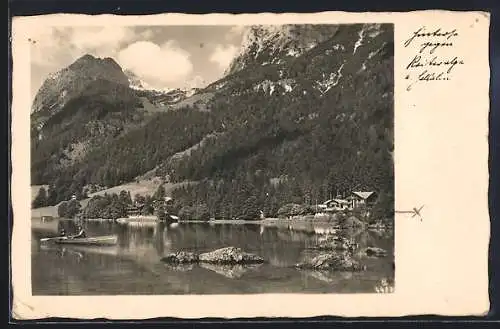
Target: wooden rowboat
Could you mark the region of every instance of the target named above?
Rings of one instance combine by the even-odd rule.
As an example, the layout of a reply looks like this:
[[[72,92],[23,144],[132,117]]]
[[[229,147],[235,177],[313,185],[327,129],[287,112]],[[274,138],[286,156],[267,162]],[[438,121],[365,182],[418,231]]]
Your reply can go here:
[[[118,237],[115,235],[108,235],[110,236],[87,237],[83,238],[75,237],[63,237],[47,238],[39,240],[42,242],[53,242],[57,244],[83,245],[88,246],[112,246],[117,244]]]

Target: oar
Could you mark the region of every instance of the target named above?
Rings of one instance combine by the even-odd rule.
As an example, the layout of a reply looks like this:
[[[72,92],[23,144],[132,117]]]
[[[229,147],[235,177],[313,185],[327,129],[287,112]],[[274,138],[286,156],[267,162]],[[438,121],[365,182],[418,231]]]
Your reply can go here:
[[[58,237],[44,238],[40,239],[40,242],[44,242],[54,240],[63,240],[70,239],[75,237],[77,236],[61,236],[63,237]]]
[[[44,242],[48,241],[55,240],[65,239],[67,237],[52,237],[50,238],[44,238],[40,239],[40,242]]]
[[[40,239],[40,242],[44,242],[54,240],[61,240],[70,239],[78,237],[78,235],[73,235],[69,236],[62,236],[58,237],[44,238]]]

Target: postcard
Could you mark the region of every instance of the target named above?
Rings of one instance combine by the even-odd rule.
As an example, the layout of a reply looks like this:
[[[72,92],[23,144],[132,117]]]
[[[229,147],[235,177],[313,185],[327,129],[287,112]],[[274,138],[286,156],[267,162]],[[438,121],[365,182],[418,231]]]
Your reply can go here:
[[[67,318],[145,319],[154,317],[199,318],[212,317],[223,318],[341,316],[482,315],[489,310],[488,277],[489,216],[488,212],[489,14],[485,12],[422,11],[402,13],[368,13],[326,12],[310,14],[168,14],[145,16],[84,15],[64,14],[13,18],[12,185],[13,224],[12,253],[13,316],[17,319]]]

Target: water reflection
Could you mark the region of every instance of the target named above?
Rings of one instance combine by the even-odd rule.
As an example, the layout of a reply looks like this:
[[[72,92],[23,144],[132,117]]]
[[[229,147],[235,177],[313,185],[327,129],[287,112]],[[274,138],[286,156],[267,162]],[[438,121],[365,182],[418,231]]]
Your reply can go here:
[[[193,270],[193,269],[195,265],[193,264],[165,264],[165,267],[170,270],[172,271],[185,272]]]
[[[258,270],[263,264],[241,265],[225,265],[211,264],[201,263],[200,265],[201,267],[214,272],[228,278],[234,279],[235,278],[241,278],[245,274],[250,271],[254,270]]]
[[[383,278],[377,283],[374,289],[375,289],[375,292],[380,293],[393,293],[394,291],[394,280],[389,278]]]
[[[260,225],[188,224],[183,223],[173,226],[160,223],[129,226],[108,222],[93,221],[84,223],[88,236],[116,234],[119,238],[116,246],[102,247],[43,245],[38,242],[41,237],[57,236],[61,226],[70,233],[74,224],[70,221],[57,219],[50,223],[32,220],[32,286],[34,294],[56,295],[115,294],[193,294],[312,292],[372,292],[381,279],[393,277],[392,259],[393,253],[393,238],[368,231],[356,232],[355,237],[360,246],[376,246],[389,251],[389,256],[382,259],[365,259],[369,271],[361,273],[329,273],[297,270],[293,266],[314,251],[310,251],[323,236],[307,231],[300,231]],[[182,250],[200,253],[228,246],[234,246],[263,257],[268,262],[258,266],[224,266],[203,264],[175,266],[164,264],[160,260],[165,254]]]
[[[344,272],[334,273],[326,271],[314,270],[299,270],[304,274],[310,276],[318,280],[329,283],[335,283],[339,281],[339,279],[349,280],[353,278],[353,272]]]

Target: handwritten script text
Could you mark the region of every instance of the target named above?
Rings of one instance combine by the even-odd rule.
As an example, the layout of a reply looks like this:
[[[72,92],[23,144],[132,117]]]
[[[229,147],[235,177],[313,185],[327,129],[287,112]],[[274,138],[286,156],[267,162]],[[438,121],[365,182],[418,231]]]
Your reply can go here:
[[[415,51],[405,68],[405,78],[408,82],[406,90],[410,91],[416,83],[424,82],[443,81],[447,81],[452,79],[453,73],[457,67],[464,64],[463,59],[453,54],[454,43],[459,34],[456,29],[445,31],[440,28],[434,29],[429,29],[425,27],[420,27],[409,36],[402,45]]]

